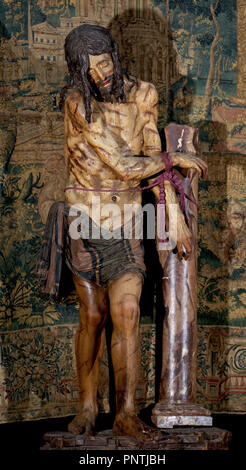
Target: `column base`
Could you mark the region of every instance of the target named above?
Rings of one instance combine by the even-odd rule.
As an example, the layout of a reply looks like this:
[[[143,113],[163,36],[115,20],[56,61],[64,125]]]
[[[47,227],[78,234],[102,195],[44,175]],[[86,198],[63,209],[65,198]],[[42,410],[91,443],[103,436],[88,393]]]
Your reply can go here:
[[[161,403],[157,403],[152,411],[152,415],[151,419],[153,423],[159,428],[173,428],[173,426],[212,426],[212,418],[209,411],[197,404],[191,404],[187,403],[181,404],[159,402]]]

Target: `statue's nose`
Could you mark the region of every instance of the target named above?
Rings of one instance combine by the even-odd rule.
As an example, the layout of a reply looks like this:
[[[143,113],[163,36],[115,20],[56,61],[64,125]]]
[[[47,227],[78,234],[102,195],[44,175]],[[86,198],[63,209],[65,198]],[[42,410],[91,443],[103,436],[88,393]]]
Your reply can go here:
[[[99,80],[103,80],[105,79],[105,75],[103,71],[98,67],[96,71],[97,73],[98,78]]]

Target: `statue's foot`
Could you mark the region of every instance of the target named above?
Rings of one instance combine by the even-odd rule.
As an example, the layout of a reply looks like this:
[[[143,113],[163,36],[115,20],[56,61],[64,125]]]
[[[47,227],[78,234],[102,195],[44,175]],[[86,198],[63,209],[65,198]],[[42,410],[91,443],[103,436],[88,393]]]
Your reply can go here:
[[[97,413],[92,411],[92,410],[87,408],[85,409],[81,409],[79,412],[69,424],[68,427],[68,431],[74,434],[80,434],[93,435],[94,433],[95,424]]]
[[[151,441],[160,439],[161,435],[160,431],[150,426],[146,425],[143,421],[139,419],[135,413],[121,413],[116,415],[113,427],[113,433],[116,435],[129,436],[137,440],[144,441]]]

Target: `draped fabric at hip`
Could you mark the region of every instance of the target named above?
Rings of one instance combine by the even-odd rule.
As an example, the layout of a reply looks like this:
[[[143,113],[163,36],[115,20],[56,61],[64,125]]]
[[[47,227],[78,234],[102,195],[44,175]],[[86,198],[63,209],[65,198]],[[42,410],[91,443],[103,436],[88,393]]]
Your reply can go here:
[[[52,299],[57,299],[59,295],[59,288],[61,280],[62,268],[64,253],[64,212],[65,202],[56,202],[51,206],[46,223],[43,241],[35,271],[35,274],[38,286],[39,293]]]
[[[69,206],[64,202],[58,202],[53,204],[50,210],[46,224],[43,242],[40,253],[35,272],[40,295],[56,300],[61,294],[62,275],[64,271],[64,266],[67,265],[70,271],[76,275],[82,277],[99,285],[107,286],[108,283],[115,278],[127,272],[135,272],[144,276],[146,270],[144,262],[144,251],[141,240],[134,238],[136,231],[136,224],[141,222],[134,217],[130,222],[132,223],[132,235],[131,239],[124,239],[123,236],[119,239],[112,238],[107,240],[102,237],[98,239],[84,239],[80,238],[76,239],[71,238],[69,231],[69,225],[73,219],[69,214]]]

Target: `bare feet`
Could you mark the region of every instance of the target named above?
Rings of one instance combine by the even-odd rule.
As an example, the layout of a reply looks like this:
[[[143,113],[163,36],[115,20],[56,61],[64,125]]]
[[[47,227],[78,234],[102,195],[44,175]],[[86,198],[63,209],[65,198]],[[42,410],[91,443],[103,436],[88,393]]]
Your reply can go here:
[[[97,413],[88,408],[86,408],[79,411],[79,412],[69,424],[68,427],[68,431],[74,434],[82,434],[84,433],[88,435],[93,435],[94,433],[95,424]]]
[[[137,440],[144,441],[151,441],[159,439],[161,437],[161,433],[156,429],[143,423],[137,416],[136,414],[121,413],[116,416],[113,427],[113,433],[116,435],[129,436]]]

